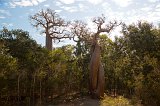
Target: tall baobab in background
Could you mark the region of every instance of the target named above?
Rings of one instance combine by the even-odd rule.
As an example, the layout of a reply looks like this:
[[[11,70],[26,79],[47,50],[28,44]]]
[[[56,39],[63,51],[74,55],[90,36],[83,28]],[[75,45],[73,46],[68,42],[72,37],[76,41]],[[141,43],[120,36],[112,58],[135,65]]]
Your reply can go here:
[[[31,23],[34,27],[38,28],[42,28],[42,33],[45,33],[46,37],[46,47],[48,50],[52,50],[52,39],[55,40],[59,40],[63,38],[69,38],[68,35],[64,34],[65,30],[66,32],[65,28],[68,24],[68,22],[66,22],[61,18],[59,16],[54,10],[48,9],[46,10],[42,10],[35,14],[36,15],[30,16]]]

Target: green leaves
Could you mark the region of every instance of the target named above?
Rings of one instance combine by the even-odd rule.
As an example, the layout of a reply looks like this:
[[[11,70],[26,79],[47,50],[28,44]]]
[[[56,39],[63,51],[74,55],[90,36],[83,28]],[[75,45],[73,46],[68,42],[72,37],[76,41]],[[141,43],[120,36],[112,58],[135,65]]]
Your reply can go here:
[[[68,93],[71,91],[86,91],[88,88],[88,65],[90,56],[88,43],[83,41],[78,40],[76,46],[69,45],[60,47],[50,51],[44,48],[39,45],[32,39],[30,37],[28,32],[21,30],[9,30],[5,28],[0,32],[0,93],[6,95],[10,95],[7,91],[14,91],[16,96],[17,92],[15,92],[19,83],[19,95],[28,95],[33,96],[32,93],[36,94],[40,92],[41,87],[41,94],[46,94],[46,98],[54,95],[52,94]],[[113,41],[105,35],[99,35],[99,43],[101,47],[101,57],[103,65],[105,71],[106,85],[106,91],[110,94],[116,93],[121,94],[125,96],[135,96],[139,98],[144,104],[153,105],[160,105],[160,63],[160,29],[158,29],[151,24],[139,22],[138,24],[124,25],[122,31],[124,36],[118,37]],[[103,102],[107,103],[106,101]]]

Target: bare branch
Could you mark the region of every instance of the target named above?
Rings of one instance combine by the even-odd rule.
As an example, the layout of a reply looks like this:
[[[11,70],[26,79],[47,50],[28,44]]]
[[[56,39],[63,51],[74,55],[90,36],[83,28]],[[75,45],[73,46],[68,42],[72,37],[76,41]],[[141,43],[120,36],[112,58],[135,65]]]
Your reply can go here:
[[[45,28],[47,27],[42,19],[39,19],[38,15],[37,14],[33,16],[30,16],[31,21],[35,21],[35,23],[32,23],[33,26],[37,28],[37,27],[41,26]]]
[[[98,17],[93,19],[93,24],[94,22],[97,26],[97,31],[94,35],[94,39],[97,39],[98,35],[103,32],[105,32],[110,33],[111,31],[112,30],[116,27],[120,25],[121,23],[116,22],[118,21],[109,22],[108,24],[104,25],[105,23],[105,18],[102,14],[102,17]],[[102,27],[103,26],[105,27]]]
[[[32,16],[30,16],[31,22],[32,20],[32,25],[37,28],[41,27],[42,28],[44,29],[41,32],[46,34],[46,48],[48,44],[48,48],[51,49],[52,45],[51,47],[52,43],[52,39],[55,40],[61,39],[64,38],[69,38],[71,37],[67,35],[69,34],[64,34],[67,33],[67,30],[65,30],[67,27],[69,23],[70,22],[66,22],[61,18],[59,16],[54,10],[49,9],[45,10],[42,10],[34,15]]]
[[[89,30],[86,26],[87,26],[87,24],[81,21],[77,20],[72,23],[71,31],[72,37],[75,42],[78,42],[79,40],[83,41],[87,42],[90,37],[91,34]],[[77,38],[78,40],[76,40],[76,36]]]

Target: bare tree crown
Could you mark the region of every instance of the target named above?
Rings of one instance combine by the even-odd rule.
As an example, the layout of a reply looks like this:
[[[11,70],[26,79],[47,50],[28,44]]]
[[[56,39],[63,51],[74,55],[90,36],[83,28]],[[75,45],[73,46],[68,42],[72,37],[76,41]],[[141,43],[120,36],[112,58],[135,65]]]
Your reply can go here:
[[[102,16],[100,17],[95,17],[92,22],[96,24],[97,26],[97,33],[96,31],[95,36],[98,36],[100,33],[105,32],[109,33],[109,32],[115,28],[115,27],[120,25],[122,23],[119,23],[116,21],[111,22],[111,21],[107,24],[105,24],[105,19],[106,19],[102,13]],[[105,27],[102,27],[103,26]]]
[[[54,10],[49,9],[45,10],[42,10],[35,14],[36,15],[30,16],[31,23],[34,27],[39,28],[43,28],[42,33],[46,33],[44,34],[48,35],[54,39],[68,38],[68,35],[64,34],[65,30],[66,31],[65,29],[69,23],[70,22],[66,22],[61,18],[60,17]]]

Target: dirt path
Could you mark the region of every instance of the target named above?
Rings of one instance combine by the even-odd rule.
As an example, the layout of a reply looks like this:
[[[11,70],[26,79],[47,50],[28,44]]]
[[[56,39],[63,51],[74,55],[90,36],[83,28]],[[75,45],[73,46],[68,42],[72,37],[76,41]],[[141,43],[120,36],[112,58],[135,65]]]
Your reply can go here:
[[[68,103],[58,104],[60,105],[53,105],[56,106],[100,106],[100,101],[95,99],[91,99],[90,97],[84,97],[82,98],[77,98],[74,100]]]
[[[103,99],[104,100],[93,99],[92,100],[90,96],[78,97],[74,97],[76,98],[69,101],[71,102],[67,102],[63,101],[59,102],[61,104],[55,105],[47,105],[50,106],[144,106],[138,102],[133,104],[132,104],[130,99],[125,98],[122,96],[113,97],[109,96],[106,95]],[[64,100],[63,98],[62,100]]]

